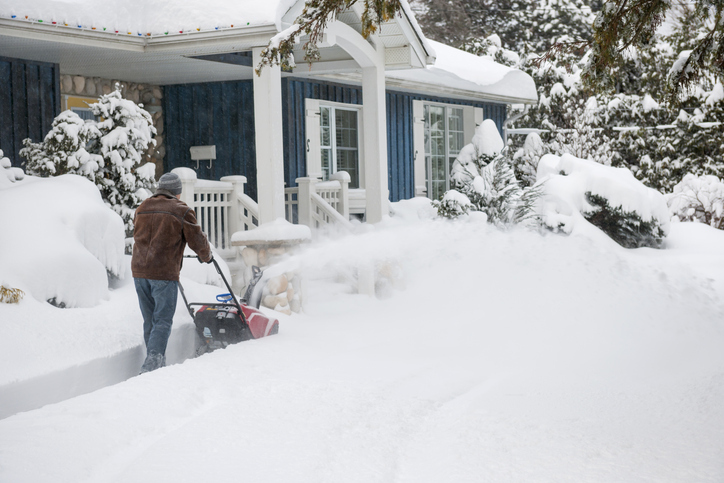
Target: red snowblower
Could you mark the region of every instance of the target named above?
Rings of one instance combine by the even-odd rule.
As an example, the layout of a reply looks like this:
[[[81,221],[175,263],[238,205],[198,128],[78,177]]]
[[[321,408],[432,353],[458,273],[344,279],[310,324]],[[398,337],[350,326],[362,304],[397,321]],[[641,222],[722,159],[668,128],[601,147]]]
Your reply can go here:
[[[197,349],[197,356],[233,344],[252,339],[257,339],[278,333],[279,323],[277,319],[268,317],[258,310],[260,297],[255,297],[255,288],[264,273],[256,266],[252,267],[253,276],[244,296],[239,302],[216,260],[212,258],[212,262],[227,288],[229,293],[216,295],[217,303],[210,303],[188,302],[181,284],[178,284],[185,304],[194,321],[197,332],[203,344]],[[191,255],[184,258],[196,258]],[[252,302],[252,298],[256,298],[256,303]]]

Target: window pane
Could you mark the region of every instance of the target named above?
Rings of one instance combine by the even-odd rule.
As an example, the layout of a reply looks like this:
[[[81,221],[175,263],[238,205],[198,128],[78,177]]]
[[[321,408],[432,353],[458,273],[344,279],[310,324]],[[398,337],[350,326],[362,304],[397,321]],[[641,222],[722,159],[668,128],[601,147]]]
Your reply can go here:
[[[336,137],[337,147],[357,148],[357,111],[337,110],[335,112],[335,117]]]
[[[449,132],[448,141],[449,144],[448,149],[450,155],[457,154],[464,145],[463,109],[457,108],[449,108],[448,125],[448,134]]]
[[[321,148],[321,158],[323,177],[324,180],[328,180],[330,176],[331,172],[331,148]]]
[[[447,175],[446,168],[445,121],[445,107],[426,105],[424,106],[425,120],[425,131],[426,179],[429,189],[428,196],[432,199],[440,199],[444,193]]]
[[[349,188],[359,188],[359,177],[358,168],[359,164],[358,157],[358,151],[349,149],[341,149],[337,148],[337,171],[347,171],[351,177]]]

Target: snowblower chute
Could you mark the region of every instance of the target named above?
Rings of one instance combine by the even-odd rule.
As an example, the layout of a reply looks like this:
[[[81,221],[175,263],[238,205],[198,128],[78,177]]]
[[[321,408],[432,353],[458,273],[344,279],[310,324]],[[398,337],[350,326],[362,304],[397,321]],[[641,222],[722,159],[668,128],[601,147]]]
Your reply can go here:
[[[268,317],[256,308],[249,305],[253,296],[255,287],[262,275],[262,271],[257,267],[253,267],[254,276],[248,287],[244,297],[238,301],[217,262],[214,258],[212,262],[227,288],[229,293],[217,295],[217,303],[206,303],[188,302],[183,288],[179,282],[180,291],[187,308],[194,321],[197,333],[201,339],[202,344],[197,351],[198,355],[244,341],[277,334],[279,329],[279,323],[277,319]],[[184,258],[196,258],[188,256]]]

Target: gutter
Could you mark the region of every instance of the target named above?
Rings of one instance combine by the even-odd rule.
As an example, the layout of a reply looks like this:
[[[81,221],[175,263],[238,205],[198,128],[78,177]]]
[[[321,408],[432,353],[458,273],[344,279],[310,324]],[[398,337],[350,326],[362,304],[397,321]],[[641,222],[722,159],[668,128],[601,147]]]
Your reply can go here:
[[[530,105],[526,103],[522,112],[512,117],[505,120],[503,124],[504,142],[505,146],[507,146],[509,128],[507,126],[511,123],[523,117],[528,112]]]
[[[186,46],[198,47],[200,43],[206,45],[238,42],[249,48],[267,46],[269,38],[279,32],[275,24],[266,24],[217,30],[193,31],[163,35],[145,35],[109,32],[58,25],[0,18],[0,35],[44,41],[65,43],[109,49],[142,52],[177,49],[182,51]]]

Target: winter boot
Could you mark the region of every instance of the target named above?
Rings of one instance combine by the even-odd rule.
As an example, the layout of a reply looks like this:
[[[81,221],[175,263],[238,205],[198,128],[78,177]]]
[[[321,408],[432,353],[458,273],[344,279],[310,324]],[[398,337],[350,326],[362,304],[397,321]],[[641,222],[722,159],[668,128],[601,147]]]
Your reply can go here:
[[[165,356],[157,353],[151,352],[147,356],[142,366],[139,374],[141,374],[155,370],[165,366]]]

